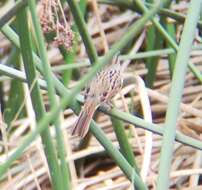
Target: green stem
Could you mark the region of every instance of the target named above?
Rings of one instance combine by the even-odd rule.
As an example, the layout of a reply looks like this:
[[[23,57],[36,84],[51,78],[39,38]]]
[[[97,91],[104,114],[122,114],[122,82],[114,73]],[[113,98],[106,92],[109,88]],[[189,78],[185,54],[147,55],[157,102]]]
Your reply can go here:
[[[48,59],[43,36],[40,26],[40,25],[36,11],[36,7],[35,0],[29,0],[28,3],[30,9],[34,27],[38,44],[39,52],[41,59],[43,74],[47,83],[47,85],[48,95],[51,107],[55,106],[53,105],[58,105],[56,94],[52,77],[52,73],[50,65]],[[62,177],[60,180],[63,182],[62,189],[66,190],[70,188],[70,177],[69,170],[68,166],[66,162],[66,154],[65,150],[64,141],[61,128],[61,123],[60,119],[61,113],[59,112],[54,123],[55,125],[56,137],[57,145],[58,155],[61,161],[60,167],[61,169]]]
[[[25,8],[18,13],[17,17],[19,33],[20,44],[26,75],[28,81],[29,87],[31,89],[33,85],[33,88],[31,92],[32,104],[34,108],[36,116],[36,120],[38,121],[42,119],[45,114],[45,110],[43,104],[38,83],[36,79],[37,79],[36,70],[33,60],[31,44],[30,38],[29,34],[30,34],[28,27],[27,16]],[[51,138],[50,131],[47,127],[49,124],[48,122],[45,127],[47,128],[41,133],[42,141],[46,155],[50,171],[52,182],[54,189],[61,189],[61,175],[57,161],[57,158],[54,149],[53,143]],[[1,168],[2,170],[2,165]]]
[[[137,173],[137,171],[134,171],[133,167],[132,167],[118,150],[114,148],[113,144],[107,139],[103,131],[98,127],[96,127],[96,123],[93,121],[92,120],[90,127],[91,132],[95,135],[97,139],[102,145],[108,153],[115,161],[119,166],[128,178],[130,180],[133,182],[134,180],[134,185],[137,190],[144,190],[148,189],[141,179]]]
[[[52,67],[52,71],[56,72],[60,72],[60,71],[76,69],[83,67],[90,66],[90,63],[87,61],[83,61],[78,63],[73,63],[66,65],[67,64],[63,65],[58,65],[57,67],[57,65]]]
[[[139,13],[143,13],[138,8],[134,6],[134,2],[131,0],[126,1],[122,0],[99,0],[98,2],[101,4],[108,4],[114,6],[118,6],[122,8],[129,9],[135,11],[137,11]],[[176,12],[172,10],[164,8],[160,8],[158,14],[168,17],[169,17],[181,23],[185,23],[184,22],[186,18],[186,15],[182,14],[183,13]],[[145,3],[144,5],[150,9],[154,6],[153,4],[149,3]],[[201,30],[202,28],[202,21],[198,21],[197,25]]]
[[[145,82],[147,87],[152,87],[155,79],[156,73],[155,75],[158,62],[158,57],[148,57],[150,58],[146,59],[145,65],[148,71],[145,77]],[[159,46],[159,44],[162,40],[162,37],[157,35],[156,34],[157,31],[156,31],[155,27],[151,25],[152,26],[149,26],[146,32],[146,52],[147,52],[156,48],[156,46]],[[158,40],[157,42],[156,36],[158,36]]]
[[[153,50],[145,52],[139,52],[134,54],[122,55],[120,56],[120,60],[126,60],[130,59],[133,60],[146,58],[150,57],[161,56],[172,54],[174,54],[177,52],[172,48],[167,48],[165,49],[157,50]],[[202,44],[192,45],[192,50],[201,50],[202,48]]]
[[[101,107],[99,110],[110,116],[115,117],[125,122],[135,125],[135,126],[152,132],[159,135],[163,135],[164,131],[163,125],[159,125],[151,123],[149,123],[140,118],[130,114],[123,112],[120,111],[114,108],[113,110],[109,112],[105,108]],[[202,144],[200,140],[197,140],[187,136],[179,132],[178,131],[175,137],[175,140],[186,145],[191,146],[197,149],[202,150]]]
[[[127,135],[126,135],[123,122],[114,117],[111,118],[113,128],[115,132],[118,142],[119,142],[120,150],[123,155],[128,162],[135,170],[138,175],[139,173],[139,169],[137,164],[135,160],[135,156],[134,156],[132,148],[130,144],[129,143]]]
[[[156,27],[158,30],[160,34],[162,34],[172,47],[177,51],[178,47],[174,40],[171,38],[167,32],[162,26],[159,22],[156,17],[155,17],[151,19],[153,23]],[[141,11],[143,11],[145,13],[149,11],[147,7],[143,4],[143,2],[139,0],[135,0],[139,7],[140,7]],[[164,0],[165,3],[167,3],[167,0]]]
[[[159,172],[159,176],[157,182],[157,190],[168,189],[169,185],[169,173],[171,165],[173,149],[173,145],[176,133],[176,126],[179,109],[180,104],[183,91],[184,84],[187,66],[188,64],[191,48],[195,34],[198,19],[200,14],[200,10],[202,2],[201,0],[192,0],[189,6],[188,14],[187,18],[185,22],[184,29],[182,34],[178,52],[177,54],[174,73],[173,72],[173,77],[168,105],[165,122],[165,127],[162,145],[161,152]]]
[[[76,44],[74,44],[71,50],[72,51],[67,53],[65,49],[62,47],[59,48],[64,60],[65,65],[61,65],[63,66],[71,66],[75,58],[76,52]],[[69,83],[72,77],[72,69],[67,69],[69,70],[63,70],[62,77],[63,84],[66,86],[68,86]],[[60,64],[59,66],[61,66]],[[68,67],[70,68],[72,67]]]
[[[176,50],[176,53],[179,49],[179,48],[177,44],[172,37],[170,37],[168,33],[166,31],[161,25],[158,21],[156,17],[152,18],[152,21],[153,23],[161,34],[165,37],[166,40],[170,45],[171,46]],[[189,62],[188,64],[189,68],[199,81],[201,81],[202,75],[198,69],[197,69],[195,65]],[[137,0],[136,1],[143,12],[146,13],[149,11],[146,6],[141,2],[143,1]],[[164,0],[166,1],[168,0]]]
[[[24,106],[21,109],[22,104],[22,103],[24,100],[24,92],[22,83],[18,80],[11,80],[10,89],[8,93],[8,98],[4,107],[3,116],[4,116],[4,120],[7,126],[7,131],[9,130],[12,125],[12,124],[17,118],[20,119],[21,117],[25,117],[26,114]],[[20,68],[20,60],[19,51],[14,47],[7,60],[5,64],[6,65],[11,65],[17,69]],[[18,113],[18,110],[20,109],[22,110]],[[18,114],[16,114],[17,112]]]
[[[90,60],[93,65],[96,61],[97,63],[97,53],[94,45],[93,44],[92,40],[90,36],[87,28],[81,11],[77,2],[74,1],[76,0],[67,0],[68,3],[71,11],[74,18],[74,20],[78,28],[78,29],[83,41],[86,48],[87,53]]]
[[[170,77],[172,78],[173,73],[175,64],[176,56],[176,52],[173,54],[168,55],[169,65]],[[170,34],[174,41],[175,40],[176,42],[175,38],[176,40],[175,35],[176,33],[174,24],[172,23],[166,23],[166,27],[169,34],[170,32]],[[171,47],[167,41],[166,45],[167,47]],[[199,76],[200,79],[202,76]]]
[[[67,66],[71,65],[74,61],[77,53],[77,49],[79,42],[78,35],[78,29],[75,24],[72,27],[72,29],[75,34],[73,46],[70,52],[65,52],[67,51],[63,49],[65,48],[60,48],[60,52],[62,53],[64,60],[64,61]],[[64,70],[62,74],[62,80],[64,85],[67,86],[68,86],[70,79],[71,81],[72,75],[72,69],[68,70]],[[80,0],[79,3],[79,9],[81,10],[82,16],[83,18],[84,16],[86,11],[86,7],[87,5],[86,0]]]

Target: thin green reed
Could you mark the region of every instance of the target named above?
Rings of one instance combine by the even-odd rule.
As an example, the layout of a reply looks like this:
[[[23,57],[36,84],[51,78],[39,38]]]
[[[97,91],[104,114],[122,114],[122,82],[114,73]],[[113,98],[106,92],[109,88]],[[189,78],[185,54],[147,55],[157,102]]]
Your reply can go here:
[[[31,13],[33,23],[37,41],[39,52],[40,57],[42,62],[42,67],[43,75],[47,84],[48,96],[50,104],[50,107],[53,107],[54,105],[58,105],[55,88],[53,82],[52,73],[50,64],[48,60],[44,39],[40,25],[36,11],[36,9],[35,0],[29,0],[28,3]],[[68,164],[66,161],[66,154],[64,141],[61,126],[61,112],[59,112],[54,122],[55,130],[56,133],[57,149],[58,156],[61,162],[60,164],[60,168],[62,176],[63,177],[59,180],[63,182],[62,189],[66,190],[70,188],[70,175],[69,171]]]
[[[177,44],[174,40],[168,33],[161,25],[157,19],[157,18],[154,17],[152,20],[153,23],[161,34],[165,37],[166,42],[172,47],[173,47],[176,52],[177,52],[179,48]],[[198,79],[201,83],[202,81],[202,75],[201,73],[196,67],[193,63],[189,62],[188,64],[189,68]],[[146,13],[148,10],[146,6],[139,0],[135,0],[139,3],[138,4],[143,12]],[[172,73],[174,71],[171,71],[171,75]],[[168,2],[168,0],[165,1]],[[171,67],[174,68],[174,66]]]
[[[197,25],[197,22],[199,18],[202,2],[202,0],[192,0],[189,6],[187,17],[182,34],[176,59],[175,67],[173,75],[173,80],[172,80],[170,93],[167,112],[166,111],[165,127],[163,139],[163,143],[161,149],[160,165],[159,170],[159,174],[157,184],[157,190],[165,190],[169,188],[169,174],[171,165],[173,150],[173,146],[176,133],[176,127],[179,109],[181,101],[183,90],[187,68],[188,63],[192,45]]]
[[[139,173],[139,169],[134,156],[132,148],[128,140],[128,138],[125,131],[124,127],[124,123],[122,121],[115,117],[112,117],[111,119],[113,128],[117,138],[118,142],[119,142],[120,150],[123,155],[128,162],[135,170],[138,175]]]
[[[99,0],[98,2],[101,4],[106,4],[114,6],[118,6],[122,8],[129,9],[136,11],[140,13],[142,12],[138,7],[134,6],[134,1],[130,1],[116,0]],[[160,8],[158,12],[159,15],[163,15],[164,16],[169,17],[179,22],[180,23],[184,23],[185,19],[186,19],[186,15],[183,14],[167,8]],[[143,4],[150,9],[151,8],[155,5],[147,2]],[[202,21],[199,20],[197,23],[197,25],[201,30],[202,28]]]
[[[64,61],[66,65],[66,66],[70,66],[70,67],[75,65],[73,63],[76,57],[77,51],[78,45],[79,47],[78,29],[75,24],[73,24],[72,29],[74,33],[74,42],[71,51],[67,52],[64,48],[59,48],[61,53],[63,56]],[[69,70],[63,70],[62,75],[62,80],[64,85],[67,87],[72,77],[73,71],[72,69],[67,69]],[[87,4],[86,0],[80,0],[79,3],[79,8],[81,11],[83,18],[84,16],[87,8]],[[77,74],[77,70],[76,70],[73,72]]]
[[[17,15],[17,21],[19,34],[20,46],[21,51],[25,69],[26,75],[30,90],[32,86],[31,95],[32,103],[36,116],[36,120],[38,121],[42,119],[45,114],[45,111],[40,91],[39,85],[37,81],[37,78],[35,65],[33,60],[32,51],[29,28],[28,25],[26,9],[22,9]],[[41,133],[41,135],[42,141],[49,167],[53,186],[54,189],[62,189],[62,180],[61,182],[62,177],[57,160],[57,156],[56,155],[54,146],[51,137],[50,130],[47,126],[49,125],[47,122],[46,129]],[[2,166],[0,166],[0,171],[2,168]]]
[[[98,58],[96,50],[89,33],[87,28],[81,11],[78,4],[75,0],[67,0],[68,3],[70,7],[70,9],[79,32],[81,36],[83,41],[86,48],[86,51],[88,55],[89,59],[91,62],[93,64],[97,62],[97,58]]]

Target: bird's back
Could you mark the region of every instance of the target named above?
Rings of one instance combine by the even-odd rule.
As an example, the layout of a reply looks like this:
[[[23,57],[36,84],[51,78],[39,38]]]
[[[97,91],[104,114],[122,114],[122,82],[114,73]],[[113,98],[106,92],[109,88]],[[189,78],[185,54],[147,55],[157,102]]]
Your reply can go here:
[[[86,98],[91,97],[99,98],[100,102],[104,102],[110,99],[118,93],[122,86],[122,76],[121,71],[120,64],[114,64],[106,67],[96,75],[95,80],[94,78],[90,84],[89,91]]]

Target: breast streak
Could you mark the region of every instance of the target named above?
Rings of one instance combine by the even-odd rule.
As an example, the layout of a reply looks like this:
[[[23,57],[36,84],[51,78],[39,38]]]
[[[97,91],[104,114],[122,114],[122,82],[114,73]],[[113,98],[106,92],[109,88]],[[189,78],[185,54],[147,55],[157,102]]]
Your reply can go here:
[[[110,76],[110,82],[111,90],[110,88],[111,93],[110,94],[110,98],[111,98],[116,95],[119,91],[121,87],[121,80],[120,71],[117,69],[116,68]]]
[[[104,99],[103,97],[101,100],[103,102],[105,102],[113,98],[119,91],[121,87],[121,81],[120,70],[117,68],[113,66],[114,67],[107,68],[102,71],[97,75],[95,80],[91,82],[91,90],[95,92],[97,98],[98,96],[101,97],[103,96],[103,93],[107,93],[107,94]]]

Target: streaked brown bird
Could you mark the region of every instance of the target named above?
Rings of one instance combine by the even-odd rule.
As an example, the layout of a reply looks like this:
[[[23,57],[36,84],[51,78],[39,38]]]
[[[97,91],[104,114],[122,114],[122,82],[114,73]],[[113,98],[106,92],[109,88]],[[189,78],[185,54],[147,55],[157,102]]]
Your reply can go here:
[[[84,105],[80,113],[75,125],[72,130],[72,135],[77,135],[82,138],[84,138],[88,131],[91,120],[97,108],[102,104],[109,104],[111,99],[121,90],[123,81],[122,74],[122,72],[120,62],[118,58],[118,54],[113,58],[112,63],[110,66],[106,66],[103,70],[97,73],[96,77],[92,80],[90,84],[86,89],[86,91]]]

